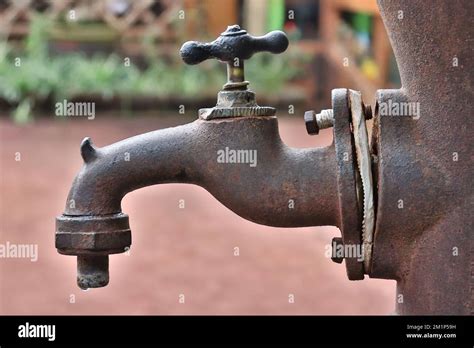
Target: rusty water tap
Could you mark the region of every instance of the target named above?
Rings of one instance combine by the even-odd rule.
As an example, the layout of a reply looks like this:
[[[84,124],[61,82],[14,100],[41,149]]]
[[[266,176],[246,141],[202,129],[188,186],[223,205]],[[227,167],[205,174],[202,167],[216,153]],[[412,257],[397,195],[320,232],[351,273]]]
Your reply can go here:
[[[248,220],[267,225],[288,227],[327,224],[337,225],[339,216],[336,189],[334,153],[334,147],[315,149],[292,149],[283,144],[279,136],[275,108],[257,105],[255,93],[248,89],[249,82],[244,77],[244,60],[261,51],[280,53],[286,50],[289,43],[285,34],[279,30],[260,37],[252,37],[238,26],[230,26],[212,43],[186,42],[180,52],[184,62],[188,64],[196,64],[211,57],[227,63],[228,81],[218,94],[216,106],[199,110],[199,119],[191,123],[170,129],[160,130],[137,136],[100,148],[95,147],[90,138],[85,138],[81,145],[81,155],[85,163],[74,181],[67,200],[64,213],[56,219],[56,247],[61,254],[77,256],[77,283],[82,288],[102,287],[109,283],[108,255],[127,251],[131,244],[131,233],[128,216],[121,211],[121,200],[128,192],[150,185],[173,182],[197,184],[205,188],[230,209]],[[249,165],[240,163],[223,165],[215,157],[223,149],[254,151],[258,156],[258,165]],[[292,197],[300,200],[298,207],[289,212],[287,203]],[[233,185],[229,185],[224,178],[233,178]],[[128,161],[124,160],[124,154],[128,154]],[[271,175],[272,183],[267,181]]]
[[[370,256],[371,233],[366,232],[363,238],[363,219],[373,217],[365,203],[361,186],[370,189],[367,179],[371,176],[363,169],[358,177],[355,171],[357,159],[368,169],[365,126],[361,96],[352,90],[335,91],[333,108],[316,115],[311,112],[307,125],[314,121],[317,130],[333,126],[335,142],[329,146],[321,148],[299,149],[286,146],[280,139],[275,107],[257,105],[255,93],[248,89],[249,82],[245,80],[244,61],[258,52],[282,53],[289,45],[288,39],[282,31],[275,31],[260,37],[252,37],[238,26],[230,26],[212,43],[186,42],[179,51],[186,64],[197,64],[209,58],[215,58],[227,64],[228,81],[218,93],[216,106],[199,110],[199,118],[194,122],[178,127],[156,131],[136,136],[102,148],[96,148],[88,137],[81,143],[81,153],[84,163],[70,190],[64,213],[56,219],[56,247],[61,254],[77,255],[77,283],[82,288],[102,287],[109,283],[108,255],[127,251],[132,243],[128,216],[121,211],[121,200],[129,192],[150,185],[165,183],[188,183],[202,186],[230,209],[245,219],[270,226],[295,227],[331,225],[341,228],[342,236],[339,245],[364,243]],[[349,279],[362,279],[370,265],[355,257],[344,257]],[[251,164],[241,161],[223,163],[216,155],[225,149],[242,153],[250,151],[255,154],[255,162]],[[298,202],[290,209],[288,205],[290,199]],[[227,182],[227,178],[232,178],[232,185]],[[369,220],[364,226],[372,226]],[[123,160],[126,153],[129,160]]]
[[[359,280],[368,275],[373,278],[397,280],[397,312],[404,314],[474,314],[472,294],[472,252],[469,248],[472,237],[472,160],[470,118],[473,113],[470,88],[458,88],[472,84],[474,71],[468,65],[472,47],[466,44],[473,38],[470,31],[474,2],[469,0],[433,4],[419,0],[377,0],[399,68],[403,88],[379,90],[376,95],[370,143],[365,120],[372,118],[371,108],[364,105],[360,92],[344,88],[332,89],[331,108],[318,114],[311,110],[304,115],[309,134],[317,134],[322,128],[332,128],[333,144],[320,148],[290,148],[280,138],[275,108],[259,105],[244,76],[244,61],[258,51],[283,52],[289,43],[284,33],[278,31],[254,38],[237,26],[231,26],[212,43],[187,42],[181,49],[182,59],[189,64],[196,64],[208,58],[215,58],[226,63],[228,68],[228,81],[219,93],[215,107],[200,109],[198,120],[178,127],[153,131],[98,148],[86,137],[81,144],[81,153],[84,163],[72,184],[63,214],[56,219],[56,247],[61,254],[78,256],[77,282],[81,288],[105,286],[108,282],[108,255],[127,251],[131,244],[129,217],[121,211],[121,199],[129,192],[151,185],[166,183],[187,183],[201,186],[237,215],[256,223],[278,227],[337,226],[342,236],[333,240],[332,247],[343,252],[331,256],[335,262],[344,262],[349,280]],[[219,160],[219,155],[224,149],[242,153],[255,152],[255,162]],[[415,106],[416,114],[400,115],[398,111],[408,104]],[[402,22],[398,16],[402,11],[405,17]],[[289,209],[288,200],[296,203]],[[453,22],[452,13],[458,14]]]

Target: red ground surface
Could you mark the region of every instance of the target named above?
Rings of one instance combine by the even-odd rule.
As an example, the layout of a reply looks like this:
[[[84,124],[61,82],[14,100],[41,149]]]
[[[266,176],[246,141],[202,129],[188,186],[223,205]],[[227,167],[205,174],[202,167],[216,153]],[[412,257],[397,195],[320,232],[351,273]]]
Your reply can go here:
[[[85,119],[41,120],[26,126],[16,126],[4,117],[0,122],[0,204],[0,243],[39,244],[39,258],[36,263],[26,259],[0,259],[0,314],[378,314],[391,313],[394,307],[395,282],[369,279],[353,282],[347,280],[344,264],[335,264],[324,256],[324,248],[339,231],[332,227],[287,229],[262,226],[243,220],[216,201],[209,193],[200,187],[175,184],[155,186],[131,193],[123,200],[123,211],[129,214],[133,237],[133,245],[129,256],[123,254],[110,256],[110,285],[104,288],[82,291],[75,284],[75,257],[59,255],[54,247],[55,216],[61,213],[73,178],[81,165],[79,145],[83,137],[91,136],[96,146],[102,146],[129,136],[190,121],[176,117],[114,118],[97,116],[93,122]],[[330,142],[330,131],[314,138],[307,136],[301,118],[280,119],[281,136],[288,145],[300,147],[316,146]],[[178,303],[179,294],[185,294],[185,304]],[[179,199],[185,199],[185,209],[179,209]],[[21,161],[15,161],[15,152],[21,152]],[[236,245],[240,250],[240,256],[233,256]],[[289,303],[289,294],[294,294],[294,303]]]

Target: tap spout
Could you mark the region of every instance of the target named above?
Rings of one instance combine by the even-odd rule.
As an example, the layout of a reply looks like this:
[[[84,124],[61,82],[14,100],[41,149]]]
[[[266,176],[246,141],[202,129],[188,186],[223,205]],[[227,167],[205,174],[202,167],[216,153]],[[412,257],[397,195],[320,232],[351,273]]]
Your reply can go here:
[[[131,243],[131,234],[127,216],[121,212],[121,200],[127,193],[146,186],[168,183],[185,183],[199,185],[208,191],[224,205],[245,219],[264,225],[284,227],[296,227],[326,225],[337,225],[340,219],[337,187],[335,150],[333,145],[324,148],[298,149],[286,146],[280,139],[276,117],[243,117],[205,121],[200,119],[182,126],[155,131],[129,138],[105,147],[96,148],[87,137],[81,145],[81,152],[84,162],[72,185],[63,215],[57,217],[56,234],[56,246],[59,253],[80,256],[78,282],[81,287],[95,287],[107,285],[108,279],[106,258],[111,254],[126,251]],[[88,267],[92,263],[101,267]]]

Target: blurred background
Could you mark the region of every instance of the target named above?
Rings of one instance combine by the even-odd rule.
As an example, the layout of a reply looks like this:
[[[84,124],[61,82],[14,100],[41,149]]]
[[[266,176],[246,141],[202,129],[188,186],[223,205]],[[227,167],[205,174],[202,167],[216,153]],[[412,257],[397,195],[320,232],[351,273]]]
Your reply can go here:
[[[246,75],[260,105],[277,106],[282,140],[292,147],[326,146],[332,141],[331,129],[315,137],[307,137],[302,117],[304,110],[331,108],[331,88],[345,87],[360,90],[365,98],[374,98],[376,89],[400,87],[396,63],[375,0],[63,0],[0,0],[0,243],[35,244],[39,249],[39,260],[0,258],[0,314],[389,314],[394,308],[395,282],[378,280],[348,281],[344,265],[335,264],[324,256],[325,247],[340,231],[331,227],[290,229],[264,227],[245,221],[221,205],[204,188],[182,185],[161,185],[132,192],[123,200],[123,211],[129,214],[133,237],[132,250],[127,254],[113,255],[110,259],[111,282],[107,288],[80,291],[75,284],[75,258],[57,254],[54,245],[54,217],[61,213],[73,178],[82,164],[78,146],[85,136],[90,136],[98,147],[133,135],[190,122],[196,118],[198,109],[215,105],[216,95],[225,82],[225,66],[213,60],[191,67],[181,62],[178,51],[182,43],[189,40],[212,41],[230,25],[238,23],[252,35],[262,35],[274,29],[284,30],[290,39],[290,48],[282,55],[257,54],[246,63]],[[64,101],[94,102],[95,118],[55,116],[55,103]]]

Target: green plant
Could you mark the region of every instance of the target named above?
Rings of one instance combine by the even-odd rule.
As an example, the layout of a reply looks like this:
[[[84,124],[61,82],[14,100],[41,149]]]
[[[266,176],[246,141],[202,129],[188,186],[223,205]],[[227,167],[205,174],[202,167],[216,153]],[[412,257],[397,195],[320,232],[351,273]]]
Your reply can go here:
[[[96,55],[92,57],[87,57],[80,53],[71,53],[53,56],[48,55],[48,31],[52,23],[41,17],[37,17],[32,21],[23,56],[16,56],[6,42],[0,42],[0,97],[17,107],[11,115],[18,122],[26,122],[31,119],[31,111],[37,102],[49,98],[54,101],[89,95],[98,95],[105,99],[116,96],[128,98],[143,95],[165,98],[175,96],[198,98],[215,94],[225,82],[225,66],[215,61],[203,62],[198,68],[184,65],[177,54],[171,56],[158,53],[147,55],[148,67],[142,71],[133,64],[125,65],[123,59],[114,54],[106,56]],[[255,55],[246,65],[246,75],[252,77],[252,88],[262,94],[279,92],[287,82],[301,73],[301,65],[306,58],[298,52],[293,50],[284,55],[276,56],[265,54]],[[147,52],[158,52],[148,48]]]
[[[280,92],[286,83],[302,75],[304,71],[304,66],[308,61],[308,56],[304,55],[297,49],[289,49],[283,56],[276,56],[269,53],[261,53],[256,55],[246,63],[246,72],[247,76],[252,76],[252,86],[260,93],[267,94]]]

